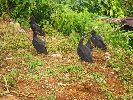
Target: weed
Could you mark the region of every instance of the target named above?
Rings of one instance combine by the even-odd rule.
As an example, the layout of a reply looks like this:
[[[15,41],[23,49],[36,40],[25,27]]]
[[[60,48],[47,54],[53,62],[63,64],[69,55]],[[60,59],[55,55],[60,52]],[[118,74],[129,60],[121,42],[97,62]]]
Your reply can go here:
[[[44,79],[45,73],[41,73],[43,72],[36,74],[31,73],[27,74],[28,79],[33,79],[37,81],[41,80],[43,77]]]
[[[17,64],[20,64],[26,68],[24,70],[29,73],[25,74],[27,75],[23,75],[23,73],[20,74],[20,78],[22,79],[26,79],[29,78],[27,79],[31,78],[37,80],[39,80],[43,78],[45,74],[46,73],[42,72],[40,74],[40,69],[43,65],[44,67],[45,62],[36,57],[30,53],[25,53],[27,54],[23,53],[22,53],[18,55],[17,54],[17,58],[19,58],[21,60],[20,63]],[[25,70],[26,69],[28,70]]]
[[[57,65],[58,71],[60,74],[59,75],[59,79],[62,80],[67,81],[65,82],[75,81],[79,79],[82,79],[83,70],[81,66],[79,65],[59,65],[58,67]]]
[[[60,72],[67,73],[69,73],[74,74],[72,73],[78,74],[82,73],[83,70],[80,66],[76,65],[69,65],[65,66],[59,66],[60,68],[59,67]]]
[[[50,38],[53,40],[49,42],[49,40],[47,44],[48,50],[50,53],[53,52],[57,53],[57,52],[61,53],[65,52],[65,53],[69,51],[74,51],[76,47],[74,41],[71,40],[67,37],[69,36],[55,35],[56,36],[51,37],[53,38],[49,37]]]
[[[14,87],[16,84],[15,77],[17,76],[18,72],[18,70],[14,68],[9,72],[11,73],[8,73],[8,74],[4,76],[6,81],[7,81],[7,85],[10,87]]]
[[[47,75],[49,75],[57,77],[61,80],[65,81],[66,82],[74,81],[78,79],[81,79],[82,77],[83,70],[81,66],[77,65],[56,65],[54,66],[53,66],[49,68],[47,68],[45,72],[46,72]]]
[[[92,79],[101,84],[102,84],[106,85],[105,76],[103,74],[96,72],[92,73],[89,73],[88,78]]]
[[[47,68],[46,71],[47,74],[53,76],[57,76],[59,74],[55,72],[57,71],[55,71],[51,68]]]
[[[112,68],[118,72],[119,72],[119,75],[118,75],[120,79],[124,81],[129,81],[127,82],[132,83],[133,71],[132,73],[133,70],[132,65],[132,61],[129,59],[132,59],[132,56],[129,56],[127,59],[127,55],[132,55],[130,54],[131,52],[132,51],[127,51],[123,49],[120,48],[116,50],[114,49],[112,52],[112,58],[109,62],[108,64],[109,64],[111,68]]]
[[[26,35],[18,33],[16,33],[12,27],[6,27],[5,26],[6,30],[3,28],[2,32],[3,31],[5,31],[2,37],[1,35],[0,38],[0,42],[1,42],[0,46],[1,50],[15,50],[22,49],[31,48],[31,44],[30,40],[26,37]]]
[[[29,53],[25,54],[22,56],[27,60],[32,60],[33,59],[33,55]]]
[[[31,72],[32,73],[40,68],[40,66],[43,66],[43,62],[41,60],[35,59],[31,61],[30,61],[27,63],[29,72]]]
[[[130,97],[126,96],[122,96],[122,100],[130,100],[128,98]]]
[[[108,91],[107,90],[106,95],[108,100],[117,100],[117,97],[114,96],[112,92]]]
[[[50,96],[48,100],[55,100],[55,95],[53,94],[51,95]]]
[[[82,34],[80,35],[83,35],[82,32],[90,30],[88,29],[93,27],[90,26],[91,20],[93,23],[93,18],[94,20],[97,15],[95,14],[89,13],[86,9],[82,12],[78,13],[73,11],[69,9],[67,9],[62,13],[53,13],[51,17],[53,26],[58,29],[58,30],[62,32],[66,35],[68,35],[74,31],[80,33]]]
[[[29,54],[25,54],[24,57],[26,61],[26,65],[28,66],[28,71],[33,74],[35,74],[37,72],[40,67],[44,65],[44,62],[34,57],[33,55]]]
[[[44,100],[46,99],[42,96],[43,97],[38,97],[37,100]]]

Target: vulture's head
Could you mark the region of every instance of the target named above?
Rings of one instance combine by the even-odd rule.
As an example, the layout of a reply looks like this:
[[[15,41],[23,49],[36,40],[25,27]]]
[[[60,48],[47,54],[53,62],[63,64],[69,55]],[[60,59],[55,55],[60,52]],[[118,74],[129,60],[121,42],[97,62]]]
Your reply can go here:
[[[96,31],[93,29],[91,32],[92,35],[96,35]]]
[[[31,23],[32,22],[35,22],[35,17],[32,15],[30,18]]]

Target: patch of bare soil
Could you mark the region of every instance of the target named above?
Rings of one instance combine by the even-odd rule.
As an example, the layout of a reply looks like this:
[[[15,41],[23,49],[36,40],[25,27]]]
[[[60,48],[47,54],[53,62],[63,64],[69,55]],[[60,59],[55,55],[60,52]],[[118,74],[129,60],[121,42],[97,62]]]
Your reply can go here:
[[[13,91],[11,91],[12,93],[16,95],[21,99],[33,100],[33,99],[38,97],[36,96],[43,96],[44,95],[46,91],[46,87],[44,81],[40,81],[38,82],[31,80],[26,80],[28,81],[25,80],[21,81],[23,80],[18,80],[17,85]]]
[[[7,94],[7,95],[0,98],[0,100],[20,100],[20,99],[13,95],[9,94]]]
[[[100,89],[98,84],[96,82],[90,81],[89,82],[75,83],[67,86],[63,88],[62,88],[56,92],[56,100],[91,100],[100,98],[100,100],[106,100],[106,97],[103,91],[100,90],[102,89]]]

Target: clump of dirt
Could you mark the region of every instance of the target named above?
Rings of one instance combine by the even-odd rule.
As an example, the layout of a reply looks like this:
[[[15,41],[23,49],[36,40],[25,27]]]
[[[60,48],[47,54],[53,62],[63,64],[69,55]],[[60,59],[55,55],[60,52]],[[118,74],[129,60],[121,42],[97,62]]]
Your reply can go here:
[[[7,94],[7,95],[0,98],[0,100],[21,100],[19,98],[13,95],[9,94]]]
[[[56,92],[56,99],[59,100],[90,100],[100,98],[100,100],[106,100],[106,97],[104,93],[99,87],[99,86],[96,82],[90,81],[88,82],[77,83],[71,84],[69,85],[63,88],[62,88]]]

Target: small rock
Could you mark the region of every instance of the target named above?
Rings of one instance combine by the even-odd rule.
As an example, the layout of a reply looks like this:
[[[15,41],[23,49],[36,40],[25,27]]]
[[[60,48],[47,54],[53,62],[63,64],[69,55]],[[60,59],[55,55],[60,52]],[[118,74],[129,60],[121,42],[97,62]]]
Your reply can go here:
[[[52,40],[56,40],[56,38],[52,38]]]
[[[26,69],[28,68],[24,67],[24,71],[28,70]]]
[[[15,28],[16,32],[22,33],[26,33],[24,29],[21,28],[20,24],[16,22],[17,23],[10,22],[10,26],[11,25]]]
[[[20,100],[14,96],[10,94],[8,94],[8,95],[3,97],[3,98],[0,99],[2,100]]]
[[[71,91],[72,91],[72,89],[68,89]]]
[[[18,31],[20,33],[26,33],[24,29],[18,28],[17,32]]]
[[[43,84],[42,87],[43,88],[45,88]]]
[[[52,54],[51,56],[54,58],[62,58],[62,55],[60,54]]]
[[[2,80],[2,76],[3,77],[1,73],[0,75],[0,80]]]
[[[54,91],[54,89],[50,89],[53,91]]]
[[[14,23],[12,22],[9,23],[11,24],[9,25],[14,26]]]
[[[113,70],[112,72],[109,73],[114,74]]]
[[[20,24],[16,22],[15,24],[14,22],[14,27],[16,28],[20,28]]]
[[[105,53],[105,58],[109,60],[110,58],[111,60],[111,54],[108,52]]]
[[[14,58],[10,57],[11,58],[6,57],[6,60],[12,60]]]
[[[7,69],[8,72],[12,71],[10,70],[12,69]]]
[[[121,68],[113,68],[113,70],[117,71],[118,73],[120,69]]]
[[[90,83],[90,87],[91,86],[94,84]]]
[[[64,84],[60,82],[60,83],[57,84],[60,86],[66,86],[66,84]]]
[[[48,80],[45,80],[46,83],[48,83]]]

